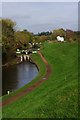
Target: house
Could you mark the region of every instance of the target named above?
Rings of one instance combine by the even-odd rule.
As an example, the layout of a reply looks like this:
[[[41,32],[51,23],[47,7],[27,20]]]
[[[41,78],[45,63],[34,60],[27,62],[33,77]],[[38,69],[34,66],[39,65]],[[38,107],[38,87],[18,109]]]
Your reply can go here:
[[[61,42],[64,42],[64,37],[57,36],[57,40]]]

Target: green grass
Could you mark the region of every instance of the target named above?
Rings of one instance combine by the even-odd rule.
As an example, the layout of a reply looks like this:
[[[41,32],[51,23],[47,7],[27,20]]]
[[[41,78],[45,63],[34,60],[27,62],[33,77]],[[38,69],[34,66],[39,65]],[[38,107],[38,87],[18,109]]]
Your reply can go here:
[[[47,43],[47,42],[42,45],[44,45],[44,49],[41,52],[44,56],[52,68],[52,73],[49,79],[47,80],[37,88],[31,92],[23,96],[19,99],[8,105],[3,108],[3,118],[12,118],[78,118],[78,44],[76,43]],[[39,65],[40,63],[41,65],[42,61],[38,59],[40,59],[39,55],[32,56]],[[41,70],[45,69],[43,65]]]

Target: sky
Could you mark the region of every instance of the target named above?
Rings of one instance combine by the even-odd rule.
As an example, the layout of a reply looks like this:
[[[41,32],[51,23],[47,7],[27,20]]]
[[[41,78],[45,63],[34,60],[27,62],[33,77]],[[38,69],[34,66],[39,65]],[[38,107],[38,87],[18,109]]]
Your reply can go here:
[[[3,2],[2,5],[2,17],[4,18],[8,18],[14,21],[15,23],[16,21],[16,29],[19,30],[27,29],[30,32],[32,32],[36,34],[36,33],[46,31],[44,32],[49,31],[53,31],[54,29],[58,29],[62,28],[66,30],[66,29],[70,29],[74,31],[78,30],[78,3],[76,2]]]

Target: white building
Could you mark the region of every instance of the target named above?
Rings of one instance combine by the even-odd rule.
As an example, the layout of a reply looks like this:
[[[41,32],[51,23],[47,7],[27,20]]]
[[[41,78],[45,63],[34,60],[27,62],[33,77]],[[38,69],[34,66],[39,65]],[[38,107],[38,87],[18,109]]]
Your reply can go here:
[[[64,37],[57,36],[57,40],[61,42],[64,42]]]

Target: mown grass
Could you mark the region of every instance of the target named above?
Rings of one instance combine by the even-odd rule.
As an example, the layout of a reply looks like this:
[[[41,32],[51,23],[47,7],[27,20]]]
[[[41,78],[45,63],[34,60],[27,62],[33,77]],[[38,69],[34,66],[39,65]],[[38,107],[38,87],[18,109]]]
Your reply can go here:
[[[78,119],[78,44],[76,43],[46,43],[48,42],[44,43],[44,49],[41,51],[44,56],[52,68],[52,73],[49,79],[48,79],[42,84],[37,88],[31,92],[23,96],[19,99],[8,105],[3,108],[3,118],[12,118],[74,118]],[[38,55],[37,58],[35,54],[35,59],[38,63],[39,64],[43,62],[41,61],[37,61],[40,59]],[[44,69],[44,66],[43,66],[41,70]]]

